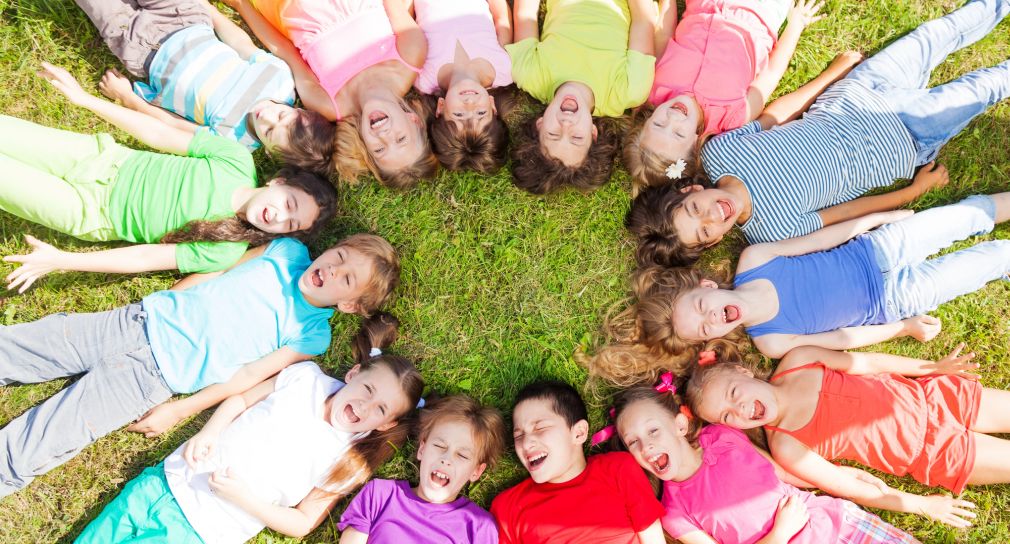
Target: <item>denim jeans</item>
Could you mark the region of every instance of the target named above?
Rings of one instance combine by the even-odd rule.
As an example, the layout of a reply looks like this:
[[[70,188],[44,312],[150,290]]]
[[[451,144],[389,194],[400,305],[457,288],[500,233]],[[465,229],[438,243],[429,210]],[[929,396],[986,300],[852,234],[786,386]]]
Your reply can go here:
[[[81,374],[80,378],[48,399],[6,424],[0,431],[0,498],[9,495],[29,484],[33,479],[68,460],[94,441],[137,418],[153,407],[169,399],[172,393],[162,376],[153,357],[145,329],[146,315],[140,304],[132,304],[107,312],[84,314],[55,314],[31,323],[0,327],[0,384],[41,382]]]
[[[955,136],[976,116],[982,113],[990,106],[1010,96],[1010,61],[971,72],[953,81],[926,89],[932,70],[950,54],[983,38],[1010,12],[1010,0],[972,0],[959,9],[941,18],[929,21],[894,42],[856,67],[847,77],[855,79],[880,92],[909,131],[916,143],[918,166],[934,159],[943,145]]]
[[[890,322],[925,313],[958,296],[978,290],[990,281],[1005,276],[1010,269],[1010,240],[989,241],[932,259],[926,258],[961,239],[991,231],[994,225],[995,203],[989,196],[975,195],[954,204],[930,209],[897,222],[888,224],[866,234],[873,246],[878,266],[882,272],[887,321]]]

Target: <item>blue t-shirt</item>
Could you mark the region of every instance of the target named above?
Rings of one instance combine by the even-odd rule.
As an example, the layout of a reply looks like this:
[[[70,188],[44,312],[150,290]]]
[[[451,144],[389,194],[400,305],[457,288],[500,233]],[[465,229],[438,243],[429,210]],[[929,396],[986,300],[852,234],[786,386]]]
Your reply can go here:
[[[308,356],[318,355],[327,349],[331,340],[329,321],[335,310],[313,306],[304,299],[297,285],[301,275],[312,263],[307,249],[300,241],[282,237],[270,243],[262,256],[250,260],[218,277],[183,291],[160,291],[142,299],[143,306],[148,315],[147,331],[154,357],[168,385],[177,393],[191,393],[212,384],[225,382],[244,365],[257,360],[285,346]]]
[[[860,197],[870,189],[891,185],[895,179],[912,177],[917,149],[911,136],[900,119],[878,93],[853,80],[841,80],[824,92],[801,119],[763,131],[757,121],[713,138],[703,147],[701,155],[705,171],[713,182],[729,175],[738,178],[748,190],[752,203],[751,217],[740,228],[750,243],[772,242],[808,234],[823,227],[818,211]]]
[[[861,236],[833,249],[803,255],[786,257],[779,256],[762,265],[736,275],[735,286],[739,287],[757,279],[766,279],[774,285],[778,296],[779,306],[777,315],[770,320],[745,329],[753,337],[776,333],[789,334],[814,334],[851,326],[879,324],[886,321],[882,274],[877,263],[872,244],[867,236]]]

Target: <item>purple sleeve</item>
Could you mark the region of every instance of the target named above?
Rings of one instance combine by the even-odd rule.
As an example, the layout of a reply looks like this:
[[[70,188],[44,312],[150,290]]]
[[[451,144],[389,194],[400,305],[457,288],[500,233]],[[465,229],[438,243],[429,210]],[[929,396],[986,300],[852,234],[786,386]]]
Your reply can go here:
[[[338,527],[342,532],[349,527],[367,535],[370,531],[376,515],[380,510],[378,503],[379,496],[377,480],[372,480],[366,484],[354,498],[342,515]]]

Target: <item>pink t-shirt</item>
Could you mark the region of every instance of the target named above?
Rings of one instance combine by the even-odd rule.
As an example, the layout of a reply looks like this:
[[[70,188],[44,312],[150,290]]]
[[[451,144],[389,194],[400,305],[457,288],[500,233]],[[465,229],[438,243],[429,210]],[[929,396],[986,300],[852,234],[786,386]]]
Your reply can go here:
[[[767,66],[768,57],[777,40],[776,30],[782,21],[781,10],[775,10],[771,4],[775,2],[761,2],[754,0],[687,0],[686,9],[663,55],[656,64],[655,79],[649,100],[654,106],[681,94],[692,95],[702,108],[705,118],[705,132],[715,134],[738,128],[747,122],[747,92],[756,75]]]
[[[695,531],[703,531],[719,542],[749,544],[761,539],[771,530],[779,500],[787,496],[798,496],[805,502],[809,514],[809,523],[790,541],[790,544],[822,544],[826,542],[839,542],[839,536],[848,536],[852,529],[844,520],[845,509],[856,507],[847,501],[827,496],[819,496],[779,481],[770,462],[758,452],[741,431],[720,425],[710,425],[701,431],[698,441],[702,451],[703,462],[698,471],[684,482],[669,481],[664,483],[662,502],[665,512],[661,522],[664,528],[674,539]]]
[[[504,48],[499,44],[493,20],[486,0],[414,0],[416,21],[426,36],[428,46],[426,60],[415,83],[417,90],[426,94],[433,94],[440,90],[437,79],[439,68],[454,61],[457,40],[471,59],[482,58],[490,62],[496,73],[492,87],[502,87],[512,83],[511,60]]]

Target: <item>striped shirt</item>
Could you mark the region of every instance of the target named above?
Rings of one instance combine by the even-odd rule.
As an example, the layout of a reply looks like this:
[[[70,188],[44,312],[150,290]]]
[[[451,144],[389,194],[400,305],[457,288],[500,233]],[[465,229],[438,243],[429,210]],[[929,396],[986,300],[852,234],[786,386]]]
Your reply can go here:
[[[801,119],[763,131],[757,121],[711,139],[703,148],[702,158],[704,169],[714,182],[729,174],[740,179],[749,192],[752,203],[751,217],[741,228],[750,243],[771,242],[809,234],[823,226],[818,211],[859,197],[870,189],[890,185],[895,179],[912,177],[916,153],[914,141],[905,126],[877,92],[856,81],[846,79],[835,84],[824,92]]]
[[[218,40],[212,28],[205,25],[196,25],[176,32],[162,44],[151,63],[149,83],[135,82],[134,91],[146,101],[173,112],[198,124],[207,126],[211,132],[238,141],[250,150],[258,149],[260,142],[249,131],[246,116],[253,105],[266,99],[293,105],[295,97],[293,76],[285,62],[260,49],[248,59],[242,59],[234,49]]]

